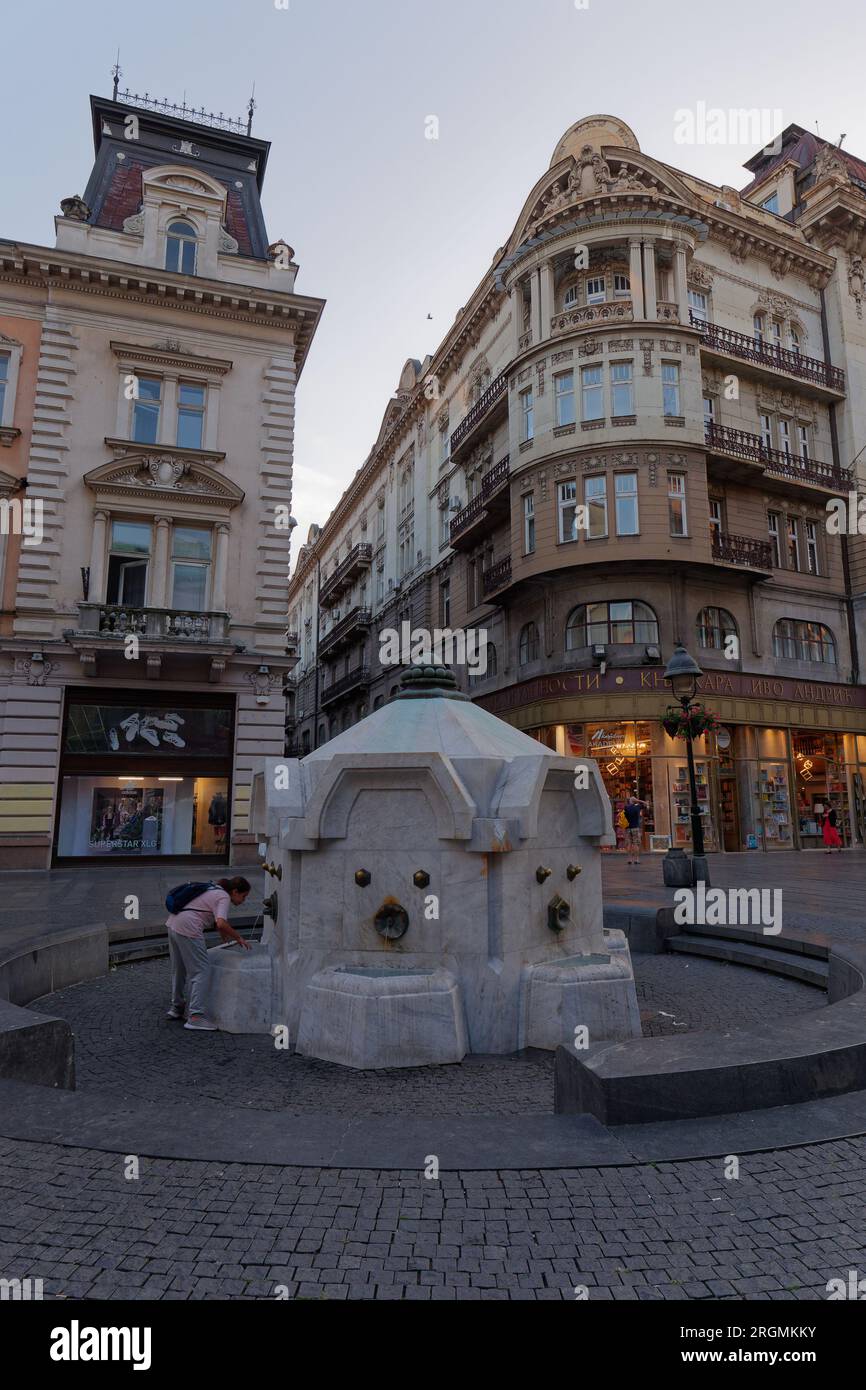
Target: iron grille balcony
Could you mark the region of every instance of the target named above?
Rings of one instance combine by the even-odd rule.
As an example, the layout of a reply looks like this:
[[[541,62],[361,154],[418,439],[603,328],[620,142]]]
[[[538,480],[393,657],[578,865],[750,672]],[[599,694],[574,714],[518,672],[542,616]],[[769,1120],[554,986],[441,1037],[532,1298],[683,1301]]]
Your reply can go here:
[[[507,372],[503,372],[489,385],[451,435],[450,447],[452,455],[455,452],[497,401],[504,395],[507,385]]]
[[[511,556],[509,555],[495,563],[491,568],[483,572],[482,579],[482,588],[485,595],[493,593],[506,586],[511,581]]]
[[[713,559],[758,570],[770,570],[772,566],[773,554],[771,542],[718,532],[713,536],[712,545]]]
[[[847,489],[853,485],[853,471],[849,468],[839,468],[812,458],[788,453],[766,445],[760,437],[749,432],[712,423],[705,423],[705,438],[708,448],[719,453],[749,460],[761,464],[766,474],[785,478],[797,483],[808,483],[834,491]]]
[[[360,543],[355,546],[333,573],[322,580],[318,601],[323,605],[333,601],[346,587],[350,585],[358,573],[372,565],[372,545],[368,543]]]
[[[841,394],[845,394],[845,375],[842,370],[822,361],[705,320],[690,312],[691,325],[701,331],[702,346],[728,356],[732,356],[781,371],[802,380],[811,382]]]
[[[324,689],[321,696],[321,703],[323,708],[368,683],[370,678],[370,668],[366,665],[361,665]]]
[[[452,520],[450,528],[450,538],[452,543],[485,515],[491,500],[508,484],[510,456],[505,454],[483,477],[479,494],[460,510]]]
[[[356,607],[344,617],[326,634],[319,639],[319,655],[336,650],[342,645],[353,637],[356,632],[368,628],[372,620],[372,614],[370,609]]]

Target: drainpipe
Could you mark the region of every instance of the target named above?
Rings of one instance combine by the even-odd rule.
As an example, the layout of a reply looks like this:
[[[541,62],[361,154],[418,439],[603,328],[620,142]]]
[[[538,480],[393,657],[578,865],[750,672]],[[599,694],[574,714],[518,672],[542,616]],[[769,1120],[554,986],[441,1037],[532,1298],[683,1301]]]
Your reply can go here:
[[[849,549],[847,535],[842,534],[840,538],[845,589],[845,607],[851,657],[851,684],[859,684],[860,678],[859,657],[851,580]],[[832,455],[835,470],[842,469],[836,415],[836,402],[829,402],[829,417]],[[825,362],[829,365],[831,361],[825,293],[822,288],[820,292],[822,336]]]
[[[315,624],[316,640],[315,663],[315,684],[314,723],[312,745],[314,750],[318,748],[320,668],[319,646],[320,638],[320,613],[319,602],[321,583],[321,557],[317,555],[316,610]]]

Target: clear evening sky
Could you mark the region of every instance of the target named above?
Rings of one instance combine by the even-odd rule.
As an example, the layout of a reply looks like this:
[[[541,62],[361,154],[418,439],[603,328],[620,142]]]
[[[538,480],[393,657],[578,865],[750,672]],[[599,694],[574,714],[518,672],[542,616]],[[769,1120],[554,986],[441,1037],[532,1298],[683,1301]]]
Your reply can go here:
[[[122,87],[241,116],[255,81],[255,134],[273,142],[263,197],[268,234],[287,238],[301,267],[296,289],[329,301],[299,388],[293,508],[303,539],[312,520],[322,523],[370,448],[405,359],[433,351],[508,235],[531,185],[541,176],[564,129],[584,115],[605,111],[626,120],[647,153],[717,183],[743,186],[753,143],[685,145],[675,139],[677,111],[687,108],[763,109],[812,129],[866,158],[863,7],[854,0],[795,6],[776,0],[591,0],[584,10],[571,0],[293,0],[282,10],[274,0],[151,0],[143,4],[101,0],[46,1],[4,8],[0,29],[3,63],[0,111],[4,133],[0,235],[52,246],[60,198],[83,191],[92,159],[88,93],[110,94],[115,51],[121,49]],[[425,121],[437,116],[439,139],[425,139]]]

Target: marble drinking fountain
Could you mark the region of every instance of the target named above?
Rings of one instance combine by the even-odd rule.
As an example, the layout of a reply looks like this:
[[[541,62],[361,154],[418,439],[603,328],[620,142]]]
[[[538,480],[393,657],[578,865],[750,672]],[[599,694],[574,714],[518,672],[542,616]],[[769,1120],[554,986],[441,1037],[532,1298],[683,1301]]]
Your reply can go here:
[[[614,843],[609,800],[595,761],[561,757],[466,699],[446,667],[410,667],[394,700],[302,760],[269,760],[254,781],[251,824],[268,863],[269,919],[261,942],[248,952],[234,948],[211,951],[211,1010],[221,1029],[234,1033],[274,1033],[290,1051],[358,1069],[459,1063],[466,1054],[510,1054],[527,1047],[553,1050],[585,1027],[588,1043],[641,1036],[629,947],[623,934],[602,926],[601,848]]]

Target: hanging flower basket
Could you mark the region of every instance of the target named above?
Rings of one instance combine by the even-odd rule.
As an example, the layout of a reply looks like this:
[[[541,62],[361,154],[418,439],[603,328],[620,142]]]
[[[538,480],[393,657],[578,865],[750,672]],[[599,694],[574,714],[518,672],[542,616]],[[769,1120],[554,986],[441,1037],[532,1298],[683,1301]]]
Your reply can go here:
[[[673,705],[668,706],[661,721],[664,730],[672,738],[695,739],[717,727],[715,715],[707,710],[701,703],[692,703],[686,713],[680,707]]]

